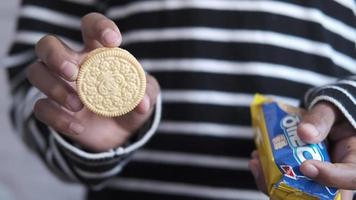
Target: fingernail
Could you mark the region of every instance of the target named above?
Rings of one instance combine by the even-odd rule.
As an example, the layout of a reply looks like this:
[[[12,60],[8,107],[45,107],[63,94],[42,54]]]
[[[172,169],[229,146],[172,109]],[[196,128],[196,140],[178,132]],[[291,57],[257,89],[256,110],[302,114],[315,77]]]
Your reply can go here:
[[[84,128],[81,124],[77,123],[70,123],[69,128],[73,133],[79,135],[77,134],[81,134],[84,130]]]
[[[78,96],[74,94],[69,94],[66,99],[66,103],[68,108],[69,108],[73,111],[77,111],[81,110],[81,109],[83,105]]]
[[[303,171],[302,171],[304,175],[308,176],[310,178],[315,178],[319,173],[318,169],[313,165],[308,163],[307,163],[303,165]]]
[[[75,64],[68,61],[65,61],[62,66],[62,72],[65,78],[69,80],[76,80],[78,73],[78,69],[76,65]]]
[[[102,39],[106,44],[111,45],[118,45],[119,40],[119,36],[117,32],[116,32],[111,29],[106,29],[102,34]]]
[[[316,127],[315,126],[315,125],[308,123],[304,123],[306,124],[302,124],[303,128],[310,136],[315,137],[319,137],[320,133]]]

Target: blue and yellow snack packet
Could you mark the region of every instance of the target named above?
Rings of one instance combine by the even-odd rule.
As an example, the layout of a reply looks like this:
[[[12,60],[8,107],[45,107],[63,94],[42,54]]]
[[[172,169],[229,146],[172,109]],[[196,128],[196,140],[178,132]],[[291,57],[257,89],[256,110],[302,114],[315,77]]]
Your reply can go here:
[[[277,103],[260,95],[256,95],[251,108],[252,120],[255,136],[255,141],[259,155],[270,199],[275,200],[341,200],[341,196],[337,189],[324,186],[310,179],[302,174],[299,169],[300,166],[303,161],[313,159],[323,161],[330,162],[326,147],[324,143],[314,144],[306,144],[297,136],[297,126],[301,119],[302,110],[291,106]]]

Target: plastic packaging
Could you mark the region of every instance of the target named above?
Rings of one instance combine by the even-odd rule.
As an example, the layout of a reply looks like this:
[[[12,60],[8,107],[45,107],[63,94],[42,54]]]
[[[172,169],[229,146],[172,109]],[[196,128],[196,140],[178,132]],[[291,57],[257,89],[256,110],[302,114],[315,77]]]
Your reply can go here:
[[[312,159],[329,162],[330,160],[325,143],[313,144],[306,144],[297,136],[297,126],[301,120],[302,110],[298,108],[275,102],[261,95],[256,95],[251,108],[252,119],[255,136],[255,140],[267,186],[267,190],[272,200],[340,200],[341,198],[337,189],[324,186],[310,179],[302,174],[299,169],[300,166],[303,161]]]

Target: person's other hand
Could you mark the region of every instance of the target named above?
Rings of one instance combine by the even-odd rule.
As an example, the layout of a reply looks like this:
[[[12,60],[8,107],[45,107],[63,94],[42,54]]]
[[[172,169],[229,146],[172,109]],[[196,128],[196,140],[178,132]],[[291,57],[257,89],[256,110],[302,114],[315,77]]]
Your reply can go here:
[[[352,199],[352,193],[344,190],[356,190],[356,131],[342,115],[332,104],[325,102],[320,102],[314,106],[311,110],[304,115],[302,120],[298,127],[297,131],[300,138],[307,143],[319,143],[328,137],[330,144],[329,152],[333,163],[323,162],[315,160],[308,160],[302,163],[300,169],[303,174],[316,181],[324,185],[344,189],[342,192],[342,199],[344,200]],[[258,186],[260,190],[266,192],[266,186],[264,182],[264,178],[257,152],[253,152],[249,165],[251,170],[255,177]]]
[[[255,182],[259,190],[268,195],[267,187],[264,176],[261,163],[260,162],[259,155],[256,149],[251,154],[251,158],[249,162],[249,167],[255,179]]]
[[[75,142],[92,151],[98,152],[108,150],[124,144],[131,135],[142,126],[152,113],[156,98],[159,92],[159,86],[156,80],[151,76],[147,75],[147,84],[146,93],[143,99],[134,110],[123,116],[115,118],[108,118],[99,116],[93,113],[83,106],[76,92],[75,83],[78,74],[79,64],[89,51],[101,47],[115,47],[120,45],[121,41],[121,35],[119,30],[115,23],[99,13],[90,13],[82,18],[81,30],[85,47],[81,52],[77,52],[65,45],[61,40],[54,36],[48,35],[42,38],[36,45],[35,50],[39,60],[28,67],[28,71],[27,75],[30,82],[48,97],[35,102],[34,113],[39,120],[48,125]]]
[[[333,105],[325,102],[321,102],[314,106],[311,111],[304,115],[302,120],[298,127],[297,131],[300,138],[307,143],[319,143],[328,137],[330,144],[330,155],[333,163],[324,162],[313,160],[308,160],[303,163],[300,168],[302,173],[310,178],[311,178],[322,184],[333,187],[345,189],[356,190],[356,132],[351,125]]]

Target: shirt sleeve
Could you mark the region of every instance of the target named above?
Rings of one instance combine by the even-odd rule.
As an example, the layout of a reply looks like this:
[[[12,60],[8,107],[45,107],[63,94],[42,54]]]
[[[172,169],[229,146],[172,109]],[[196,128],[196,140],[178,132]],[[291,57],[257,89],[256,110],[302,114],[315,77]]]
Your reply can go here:
[[[321,101],[325,101],[330,103],[337,107],[356,130],[356,98],[355,100],[356,94],[356,76],[350,76],[350,77],[336,81],[335,83],[329,84],[322,86],[313,88],[309,90],[306,94],[304,99],[304,103],[307,109],[311,109],[314,105]]]
[[[155,132],[159,123],[161,114],[161,96],[158,95],[154,113],[148,122],[140,129],[135,138],[130,139],[125,145],[105,152],[97,153],[88,152],[66,138],[51,128],[42,123],[34,117],[33,110],[33,106],[38,99],[46,97],[39,90],[31,85],[26,77],[26,67],[37,59],[34,52],[34,47],[39,39],[48,34],[52,34],[57,36],[74,49],[79,49],[83,47],[81,38],[80,25],[81,17],[90,12],[97,11],[95,7],[100,7],[92,0],[85,1],[73,0],[55,0],[51,1],[45,0],[24,0],[21,4],[17,24],[17,28],[14,36],[14,40],[7,54],[2,63],[6,70],[13,100],[10,112],[11,120],[16,131],[30,148],[37,152],[41,158],[54,173],[64,180],[80,182],[93,188],[101,187],[106,180],[119,174],[124,165],[128,162],[133,152],[145,144]]]

